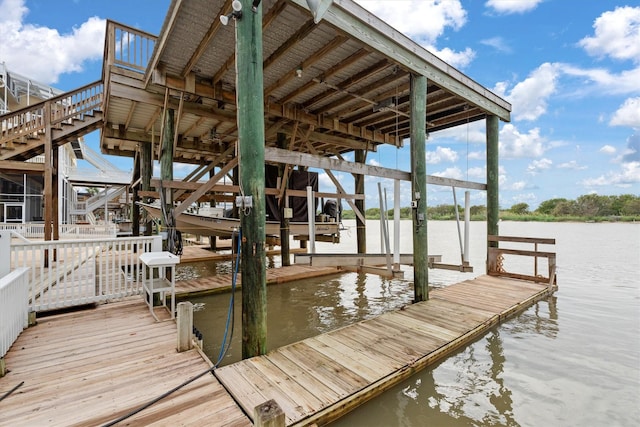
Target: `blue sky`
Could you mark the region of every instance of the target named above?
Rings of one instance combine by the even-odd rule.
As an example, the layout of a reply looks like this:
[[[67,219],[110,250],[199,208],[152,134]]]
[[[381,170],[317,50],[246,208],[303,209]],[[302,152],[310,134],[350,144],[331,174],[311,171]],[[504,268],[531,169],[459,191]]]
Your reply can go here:
[[[365,7],[479,83],[513,103],[512,122],[500,124],[500,204],[503,209],[524,201],[533,209],[542,201],[558,197],[573,199],[583,194],[594,193],[603,195],[630,194],[640,195],[640,6],[639,2],[564,0],[357,0]],[[169,4],[169,0],[0,0],[0,59],[8,69],[64,90],[70,90],[100,79],[105,19],[111,19],[158,35]],[[427,144],[427,173],[485,183],[484,122],[477,122],[430,135]],[[409,170],[409,144],[402,149],[386,148],[369,155],[368,163]],[[451,189],[429,186],[428,204],[453,204]],[[367,207],[378,207],[377,178],[367,179]],[[472,204],[485,204],[485,193],[475,191],[471,193]],[[321,173],[321,181],[324,191],[335,191],[327,176]],[[123,169],[131,168],[130,160],[109,158]],[[407,184],[402,184],[402,205],[409,205]],[[345,185],[346,191],[353,191],[352,180],[342,173]],[[97,150],[97,134],[86,139]],[[185,168],[176,167],[175,176],[187,174]],[[393,190],[392,183],[382,182],[391,196]]]

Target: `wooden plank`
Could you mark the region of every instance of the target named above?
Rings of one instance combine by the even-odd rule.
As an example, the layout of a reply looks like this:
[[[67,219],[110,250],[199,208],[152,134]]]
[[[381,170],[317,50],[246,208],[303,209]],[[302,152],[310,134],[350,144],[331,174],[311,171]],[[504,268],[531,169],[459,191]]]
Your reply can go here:
[[[190,378],[210,368],[197,351],[177,353],[175,349],[175,324],[171,322],[154,322],[140,296],[131,300],[104,305],[95,309],[47,317],[39,320],[39,324],[24,331],[5,358],[11,371],[0,380],[0,393],[17,380],[25,381],[21,391],[2,402],[2,419],[10,419],[16,424],[45,425],[101,425],[136,408]],[[150,422],[164,422],[169,419],[179,423],[192,419],[207,425],[235,424],[248,426],[250,421],[212,375],[205,375],[150,408],[126,421],[138,425],[146,425]]]

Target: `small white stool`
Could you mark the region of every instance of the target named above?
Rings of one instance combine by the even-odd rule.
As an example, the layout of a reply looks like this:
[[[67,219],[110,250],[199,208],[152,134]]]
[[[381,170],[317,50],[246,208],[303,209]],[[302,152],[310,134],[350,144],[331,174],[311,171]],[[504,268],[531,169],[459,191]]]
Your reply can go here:
[[[155,319],[159,321],[158,317],[154,314],[153,297],[153,293],[159,293],[162,301],[162,306],[168,309],[166,301],[165,293],[169,292],[171,295],[171,306],[170,311],[172,320],[175,316],[175,265],[181,261],[179,257],[170,252],[147,252],[139,256],[140,261],[144,264],[142,271],[142,282],[145,301],[149,307],[150,312]],[[167,270],[169,270],[169,274],[167,276]],[[157,274],[154,273],[157,269]]]

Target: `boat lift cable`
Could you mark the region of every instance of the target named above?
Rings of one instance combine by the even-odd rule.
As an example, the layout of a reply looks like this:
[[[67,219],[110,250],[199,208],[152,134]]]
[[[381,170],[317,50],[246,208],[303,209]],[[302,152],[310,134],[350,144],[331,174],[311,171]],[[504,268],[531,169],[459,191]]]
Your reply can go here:
[[[238,266],[240,262],[241,242],[241,230],[237,232],[237,238],[238,244],[234,269],[234,273],[232,277],[232,290],[222,346],[220,354],[217,361],[213,366],[191,378],[179,385],[126,414],[101,426],[104,427],[111,427],[139,413],[184,387],[196,380],[202,377],[208,373],[212,373],[219,365],[224,358],[227,352],[230,347],[234,329],[234,318],[233,314],[234,304],[234,297],[237,280],[238,270]],[[12,389],[7,395],[13,391]]]
[[[178,256],[182,254],[182,239],[181,232],[175,228],[175,218],[173,209],[172,207],[168,213],[166,209],[165,194],[162,184],[162,180],[160,180],[160,205],[164,224],[165,224],[167,235],[168,251]]]

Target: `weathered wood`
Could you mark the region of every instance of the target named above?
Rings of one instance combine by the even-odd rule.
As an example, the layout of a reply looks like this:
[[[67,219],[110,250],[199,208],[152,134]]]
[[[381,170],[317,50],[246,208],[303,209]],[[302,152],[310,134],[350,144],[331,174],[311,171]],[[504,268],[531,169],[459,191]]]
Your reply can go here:
[[[266,353],[267,326],[266,269],[264,264],[265,254],[265,178],[264,173],[265,153],[264,102],[263,73],[262,4],[258,5],[256,12],[250,12],[252,6],[250,0],[242,0],[244,12],[241,19],[236,20],[236,47],[238,124],[240,184],[244,192],[243,196],[251,198],[251,207],[242,208],[241,221],[242,242],[241,251],[243,279],[242,296],[242,358],[248,358]]]
[[[427,207],[425,146],[426,142],[426,110],[427,82],[426,77],[411,75],[411,93],[410,97],[411,109],[411,173],[412,177],[411,186],[411,199],[416,205],[413,209],[413,242],[414,264],[414,302],[428,300],[428,259],[423,255],[428,253],[427,240]]]
[[[249,410],[266,399],[276,399],[283,408],[288,425],[326,424],[388,389],[422,369],[446,357],[481,336],[501,321],[524,309],[534,302],[549,295],[552,291],[544,285],[487,276],[433,290],[429,300],[407,306],[395,311],[271,351],[266,355],[217,369],[215,374],[230,391],[240,405]]]
[[[272,399],[255,407],[254,412],[254,426],[259,427],[285,427],[285,414],[275,400]]]
[[[176,316],[177,320],[177,347],[178,353],[192,349],[193,321],[193,304],[188,301],[184,302],[177,303],[177,312]]]
[[[487,162],[486,166],[487,182],[487,235],[499,235],[499,188],[499,121],[497,116],[493,115],[489,115],[486,119],[486,154]],[[498,247],[498,242],[488,241],[487,247]]]
[[[140,297],[125,302],[104,304],[94,309],[51,316],[23,332],[5,358],[9,372],[0,381],[0,396],[18,383],[25,381],[19,391],[2,401],[2,420],[10,421],[12,425],[103,425],[137,408],[209,368],[209,364],[194,350],[178,353],[175,349],[176,325],[172,322],[154,322]],[[133,425],[165,424],[170,425],[225,425],[250,426],[251,422],[212,375],[206,375],[125,421]]]

